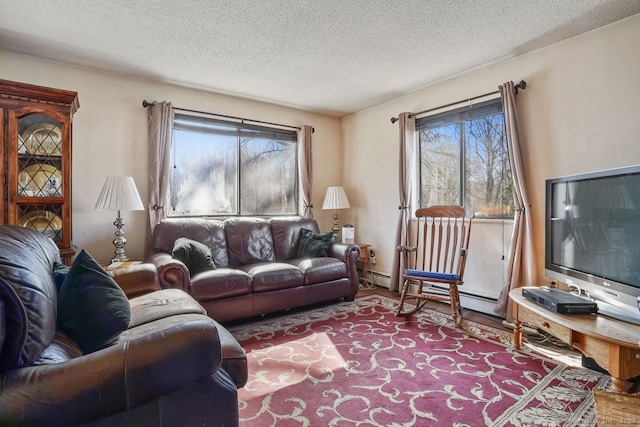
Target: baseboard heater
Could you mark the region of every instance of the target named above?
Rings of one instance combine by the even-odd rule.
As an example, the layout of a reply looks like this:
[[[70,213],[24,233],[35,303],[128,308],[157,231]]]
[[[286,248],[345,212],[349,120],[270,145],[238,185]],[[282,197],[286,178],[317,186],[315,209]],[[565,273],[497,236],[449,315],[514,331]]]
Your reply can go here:
[[[494,298],[486,296],[466,292],[459,290],[461,297],[464,296],[487,302],[492,302],[490,303],[496,304],[497,302],[497,298]]]
[[[472,298],[481,301],[489,303],[496,304],[497,302],[497,297],[495,298],[485,296],[471,293],[463,290],[459,288],[459,292],[462,298],[464,296],[468,298]],[[389,274],[383,273],[377,271],[369,270],[368,275],[374,276],[385,279],[387,282],[384,287],[389,288],[390,282],[390,278],[391,278]],[[415,282],[416,286],[419,282]]]

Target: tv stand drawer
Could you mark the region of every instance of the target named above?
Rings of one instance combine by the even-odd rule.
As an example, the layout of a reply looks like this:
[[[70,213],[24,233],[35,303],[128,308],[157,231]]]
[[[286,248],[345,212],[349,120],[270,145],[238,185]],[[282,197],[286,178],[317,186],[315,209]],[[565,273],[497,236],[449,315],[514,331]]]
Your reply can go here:
[[[571,344],[571,338],[572,332],[570,328],[558,324],[519,305],[518,310],[518,320],[527,325],[541,330],[559,339],[568,344]]]

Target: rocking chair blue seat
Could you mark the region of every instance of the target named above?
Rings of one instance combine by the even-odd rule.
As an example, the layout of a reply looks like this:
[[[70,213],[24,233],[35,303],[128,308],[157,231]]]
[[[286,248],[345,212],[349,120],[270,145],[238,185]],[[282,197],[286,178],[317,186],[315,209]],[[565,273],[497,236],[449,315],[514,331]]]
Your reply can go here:
[[[412,221],[409,234],[411,244],[399,247],[404,268],[400,302],[396,315],[404,317],[412,315],[420,310],[429,300],[447,302],[451,305],[453,324],[458,327],[462,320],[463,312],[458,287],[462,285],[470,236],[471,222],[475,215],[474,211],[458,206],[432,206],[416,210],[416,220]],[[415,299],[415,306],[405,312],[406,299]]]
[[[429,271],[425,271],[412,269],[405,269],[405,275],[410,276],[417,276],[434,279],[439,279],[447,281],[456,281],[460,280],[460,276],[458,274],[446,273],[442,273]]]

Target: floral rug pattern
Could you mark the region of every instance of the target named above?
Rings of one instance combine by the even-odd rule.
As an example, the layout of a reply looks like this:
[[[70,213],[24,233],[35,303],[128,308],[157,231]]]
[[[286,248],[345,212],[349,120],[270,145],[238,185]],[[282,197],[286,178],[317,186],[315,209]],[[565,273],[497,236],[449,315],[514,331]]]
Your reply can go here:
[[[596,420],[591,389],[609,385],[610,377],[585,368],[567,365],[527,350],[513,351],[511,334],[502,330],[464,319],[462,329],[453,329],[449,315],[425,309],[407,320],[394,316],[398,301],[379,295],[370,295],[355,300],[229,328],[247,352],[250,380],[238,393],[242,426],[529,426],[596,426]]]

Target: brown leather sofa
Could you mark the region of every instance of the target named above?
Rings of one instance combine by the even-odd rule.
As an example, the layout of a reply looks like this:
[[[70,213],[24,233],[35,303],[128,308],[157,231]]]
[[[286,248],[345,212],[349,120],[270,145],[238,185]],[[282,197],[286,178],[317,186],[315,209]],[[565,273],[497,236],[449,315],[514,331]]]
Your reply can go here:
[[[56,326],[58,293],[52,271],[60,256],[56,244],[42,233],[16,226],[0,226],[0,426],[93,426],[235,426],[239,424],[237,390],[247,380],[246,359],[243,351],[228,331],[207,316],[202,306],[184,292],[175,289],[159,290],[155,266],[148,264],[114,271],[112,275],[127,295],[131,314],[129,326],[112,345],[84,355],[79,346]]]
[[[296,216],[266,218],[249,217],[230,218],[223,221],[199,218],[181,219],[174,218],[161,221],[154,229],[153,236],[154,251],[147,257],[147,261],[156,265],[161,287],[181,289],[193,296],[206,310],[211,317],[221,322],[261,315],[291,308],[342,298],[354,300],[359,284],[356,263],[361,251],[356,244],[331,243],[327,257],[297,258],[297,246],[300,230],[305,228],[318,234],[318,225],[314,219]],[[184,263],[171,256],[176,240],[182,236],[204,244],[210,249],[216,268],[199,273],[192,276]]]

